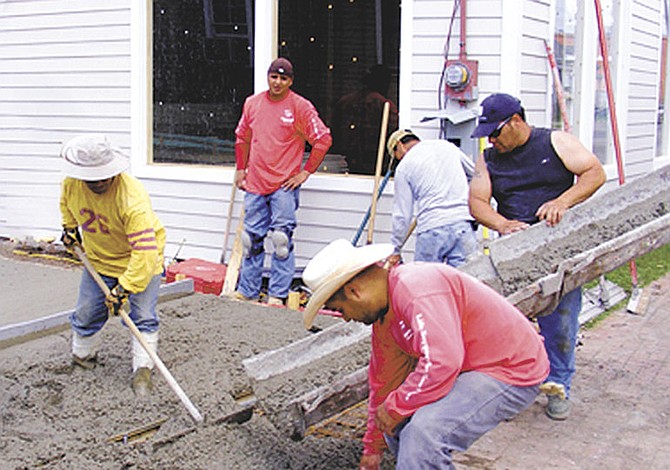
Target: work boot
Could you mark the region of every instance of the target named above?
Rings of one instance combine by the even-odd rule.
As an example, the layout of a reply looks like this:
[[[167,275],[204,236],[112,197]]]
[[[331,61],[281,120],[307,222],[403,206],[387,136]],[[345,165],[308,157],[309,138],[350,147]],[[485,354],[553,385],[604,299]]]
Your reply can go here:
[[[571,404],[568,399],[564,398],[559,395],[548,395],[548,402],[545,411],[546,415],[552,419],[557,420],[564,420],[568,418],[571,408]]]
[[[269,296],[267,301],[267,305],[270,306],[279,306],[283,307],[284,305],[284,303],[282,299],[277,297]]]
[[[556,395],[564,399],[566,398],[565,385],[550,381],[549,381],[539,385],[540,392],[546,394],[547,396]]]
[[[147,397],[151,392],[153,385],[151,378],[151,369],[144,367],[139,367],[135,372],[133,378],[132,384],[133,390],[136,396],[141,397]]]
[[[90,355],[82,358],[78,356],[73,354],[72,357],[72,366],[78,366],[86,370],[90,370],[94,369],[97,363],[97,354]]]
[[[253,302],[254,302],[258,299],[247,297],[238,291],[235,291],[233,297],[234,300],[244,301]]]

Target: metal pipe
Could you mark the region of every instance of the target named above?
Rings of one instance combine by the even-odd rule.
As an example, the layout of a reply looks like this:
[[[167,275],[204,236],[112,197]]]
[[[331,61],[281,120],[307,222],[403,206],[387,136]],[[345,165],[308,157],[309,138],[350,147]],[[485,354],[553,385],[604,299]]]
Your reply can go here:
[[[467,30],[466,25],[467,17],[466,12],[467,0],[460,0],[460,42],[459,59],[464,62],[467,58],[466,39],[467,39],[466,34]]]

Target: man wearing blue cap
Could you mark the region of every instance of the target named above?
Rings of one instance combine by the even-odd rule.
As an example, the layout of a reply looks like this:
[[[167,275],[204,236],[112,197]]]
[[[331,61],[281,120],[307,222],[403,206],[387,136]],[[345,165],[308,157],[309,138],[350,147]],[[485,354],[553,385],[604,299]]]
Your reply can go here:
[[[469,205],[471,214],[478,222],[504,235],[523,230],[535,223],[543,220],[549,227],[558,224],[568,209],[590,197],[606,181],[606,175],[596,156],[582,145],[576,137],[563,131],[531,127],[525,120],[525,112],[518,98],[498,92],[486,98],[482,103],[482,113],[472,137],[487,137],[491,145],[477,161],[469,192]],[[551,314],[537,318],[551,365],[551,371],[542,389],[548,396],[546,414],[553,419],[562,420],[568,417],[570,409],[570,385],[575,372],[575,347],[579,325],[578,316],[581,310],[581,287],[564,295],[559,304]],[[491,205],[492,196],[497,201],[497,211]]]

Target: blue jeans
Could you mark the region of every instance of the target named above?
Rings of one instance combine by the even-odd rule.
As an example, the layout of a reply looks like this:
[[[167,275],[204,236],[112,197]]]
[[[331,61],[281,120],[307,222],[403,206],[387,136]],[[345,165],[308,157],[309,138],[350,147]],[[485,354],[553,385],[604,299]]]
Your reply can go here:
[[[81,336],[86,337],[94,334],[101,330],[108,319],[108,309],[104,302],[105,295],[87,270],[84,270],[82,276],[76,308],[69,318],[73,330]],[[155,309],[157,302],[161,279],[161,275],[156,275],[152,279],[146,289],[142,292],[129,295],[130,308],[130,317],[141,332],[148,333],[157,331],[159,327],[159,321]],[[118,283],[116,278],[100,275],[106,285],[111,288]]]
[[[396,458],[396,469],[440,469],[453,468],[451,451],[465,451],[480,437],[503,421],[513,417],[525,409],[533,402],[539,391],[539,385],[524,387],[507,384],[480,372],[470,371],[459,375],[451,391],[442,399],[419,408],[412,416],[397,427],[394,436],[384,435],[387,445]]]
[[[567,398],[569,398],[571,382],[575,373],[575,351],[579,326],[579,315],[581,311],[582,295],[581,288],[577,288],[563,296],[555,310],[551,314],[537,318],[541,334],[545,340],[545,347],[550,363],[550,373],[546,381],[564,385]]]
[[[462,221],[425,231],[419,234],[416,239],[414,260],[445,263],[453,267],[457,267],[465,263],[467,257],[477,249],[477,243],[475,235],[471,225],[468,221]]]
[[[293,241],[293,233],[297,224],[296,213],[299,203],[299,189],[293,190],[280,189],[268,195],[259,195],[247,192],[244,198],[245,214],[244,227],[251,242],[248,255],[244,258],[241,268],[237,290],[246,297],[255,298],[259,296],[262,282],[262,274],[265,257],[264,246],[264,240],[269,231],[282,231],[288,237],[288,256],[280,258],[274,252],[272,257],[268,290],[269,297],[286,298],[295,272],[295,259]]]

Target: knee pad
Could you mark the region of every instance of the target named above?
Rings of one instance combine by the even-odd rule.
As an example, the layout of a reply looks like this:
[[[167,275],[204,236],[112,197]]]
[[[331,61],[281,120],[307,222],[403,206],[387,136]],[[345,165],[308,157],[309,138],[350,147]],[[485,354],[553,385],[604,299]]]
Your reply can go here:
[[[277,259],[284,259],[288,258],[291,249],[289,236],[284,232],[280,230],[275,230],[270,233],[270,238],[274,246],[275,255]]]
[[[247,231],[243,231],[241,237],[242,244],[243,248],[243,257],[247,258],[251,256],[255,256],[263,252],[263,237],[259,237],[252,235],[250,235]]]

